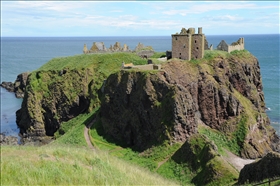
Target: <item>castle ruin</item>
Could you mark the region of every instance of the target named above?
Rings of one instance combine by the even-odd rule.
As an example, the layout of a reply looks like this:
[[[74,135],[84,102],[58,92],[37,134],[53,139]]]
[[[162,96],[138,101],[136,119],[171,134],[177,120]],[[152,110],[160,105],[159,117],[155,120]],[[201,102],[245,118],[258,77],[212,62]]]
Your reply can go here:
[[[89,51],[86,44],[84,44],[83,52],[84,54],[91,53],[108,52],[130,52],[130,51],[129,47],[125,44],[124,45],[122,48],[119,42],[117,42],[113,45],[114,46],[110,45],[110,48],[106,48],[106,45],[105,47],[104,42],[93,42],[93,44]]]
[[[184,59],[182,60],[200,59],[204,57],[205,43],[205,36],[202,32],[202,27],[198,27],[198,32],[199,33],[195,34],[195,28],[190,28],[187,30],[183,27],[179,35],[177,32],[176,34],[172,34],[172,57],[175,58]]]
[[[235,42],[234,42],[230,45],[229,45],[223,40],[218,44],[217,49],[218,50],[220,50],[225,51],[229,53],[235,50],[243,50],[245,49],[244,44],[245,46],[244,38],[239,38],[239,40]]]
[[[198,32],[199,33],[195,34],[195,28],[189,28],[188,30],[184,28],[183,27],[179,35],[177,32],[176,34],[172,34],[172,51],[166,51],[167,60],[168,59],[175,58],[184,59],[182,60],[200,59],[204,57],[204,51],[207,50],[213,50],[213,45],[210,45],[209,49],[208,47],[208,43],[205,36],[202,32],[202,27],[198,27]],[[217,50],[220,50],[225,51],[229,53],[235,50],[243,50],[245,49],[245,45],[244,38],[240,38],[238,41],[234,42],[230,45],[228,44],[223,40],[221,41],[217,47]]]

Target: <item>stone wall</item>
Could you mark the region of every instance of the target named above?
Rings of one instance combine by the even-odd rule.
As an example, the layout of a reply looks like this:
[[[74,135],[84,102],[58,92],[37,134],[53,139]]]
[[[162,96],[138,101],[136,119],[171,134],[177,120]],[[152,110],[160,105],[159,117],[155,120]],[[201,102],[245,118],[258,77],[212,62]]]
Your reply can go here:
[[[233,43],[229,46],[228,47],[228,51],[229,53],[235,50],[244,50],[245,49],[244,44],[244,38],[240,38],[237,42]]]
[[[192,43],[191,58],[194,59],[199,59],[203,58],[204,54],[204,40],[205,42],[204,35],[202,34],[196,34],[192,35]]]
[[[204,54],[205,42],[205,37],[203,33],[202,35],[202,28],[199,28],[199,33],[195,35],[195,30],[194,28],[190,28],[187,30],[183,27],[179,35],[178,33],[172,35],[172,57],[182,59],[184,60],[199,59],[203,58]]]
[[[229,45],[223,40],[218,44],[217,49],[218,50],[227,51],[229,53],[235,50],[243,50],[245,49],[244,44],[245,46],[244,39],[245,38],[240,38],[238,41],[234,42],[230,45]]]
[[[172,57],[186,60],[190,60],[191,58],[191,35],[189,34],[183,35],[175,34],[177,35],[172,35]]]

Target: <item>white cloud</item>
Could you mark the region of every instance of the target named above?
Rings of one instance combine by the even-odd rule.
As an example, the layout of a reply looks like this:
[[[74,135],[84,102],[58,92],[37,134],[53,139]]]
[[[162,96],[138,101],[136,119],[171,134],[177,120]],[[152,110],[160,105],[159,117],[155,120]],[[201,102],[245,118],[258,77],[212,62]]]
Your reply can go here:
[[[199,14],[212,11],[227,10],[232,10],[259,9],[279,9],[279,7],[277,6],[257,6],[256,4],[252,3],[239,3],[241,2],[233,3],[224,2],[222,3],[212,3],[202,4],[192,5],[186,8],[180,8],[185,6],[178,7],[174,8],[176,9],[166,10],[161,13],[168,15],[184,15]]]
[[[225,15],[213,16],[209,16],[203,17],[203,20],[208,21],[217,21],[215,22],[224,21],[232,21],[230,22],[236,21],[240,21],[244,20],[244,18],[237,15],[231,15],[227,14]]]
[[[78,35],[82,35],[87,32],[94,32],[100,35],[104,33],[109,33],[113,30],[117,30],[120,35],[124,34],[122,30],[139,35],[145,32],[157,33],[158,32],[174,33],[184,27],[189,25],[194,27],[201,26],[210,30],[216,27],[239,28],[241,24],[245,28],[239,30],[245,30],[249,25],[257,28],[268,27],[274,29],[279,28],[279,6],[270,5],[265,3],[241,2],[193,2],[189,1],[183,2],[106,2],[87,1],[83,2],[68,1],[66,2],[50,1],[31,1],[9,2],[5,1],[1,2],[2,6],[1,15],[2,13],[2,35],[12,34],[11,30],[25,30],[21,34],[38,32],[37,35],[46,35],[50,33],[59,33],[57,30],[67,30],[67,34]],[[66,34],[64,31],[60,35]]]

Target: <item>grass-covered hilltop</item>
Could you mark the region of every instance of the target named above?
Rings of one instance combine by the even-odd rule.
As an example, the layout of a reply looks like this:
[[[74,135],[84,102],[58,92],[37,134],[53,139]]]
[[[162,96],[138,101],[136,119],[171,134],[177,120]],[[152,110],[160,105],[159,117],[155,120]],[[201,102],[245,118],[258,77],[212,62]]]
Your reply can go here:
[[[265,103],[258,60],[246,50],[227,52],[206,50],[203,59],[182,60],[175,58],[167,60],[159,60],[166,53],[156,53],[149,58],[161,69],[155,70],[143,70],[136,65],[147,65],[147,59],[140,58],[137,54],[124,52],[87,54],[53,59],[37,70],[29,74],[26,84],[24,97],[21,109],[17,113],[17,121],[24,144],[47,144],[39,147],[27,146],[2,146],[1,181],[3,185],[36,185],[73,184],[88,185],[198,185],[233,185],[238,182],[239,174],[244,165],[250,163],[255,159],[266,157],[271,152],[278,154],[280,141],[265,112]],[[264,177],[260,180],[243,178],[238,184],[264,180],[270,177]],[[121,69],[123,64],[133,63],[136,67],[131,69]],[[279,176],[276,169],[276,174],[271,177]]]

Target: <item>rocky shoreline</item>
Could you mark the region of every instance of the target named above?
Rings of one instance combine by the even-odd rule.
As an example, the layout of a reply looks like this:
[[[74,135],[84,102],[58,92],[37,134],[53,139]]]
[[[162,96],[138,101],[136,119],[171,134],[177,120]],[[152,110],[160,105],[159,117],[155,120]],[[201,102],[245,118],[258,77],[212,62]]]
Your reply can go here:
[[[8,136],[3,133],[0,133],[0,145],[11,145],[16,146],[14,145],[19,145],[18,140],[18,138],[14,136]]]
[[[10,82],[7,82],[3,81],[0,85],[2,87],[8,91],[11,92],[15,93],[16,98],[23,98],[24,96],[25,89],[27,80],[29,74],[28,72],[24,72],[24,73],[19,74],[16,79],[14,83]]]

